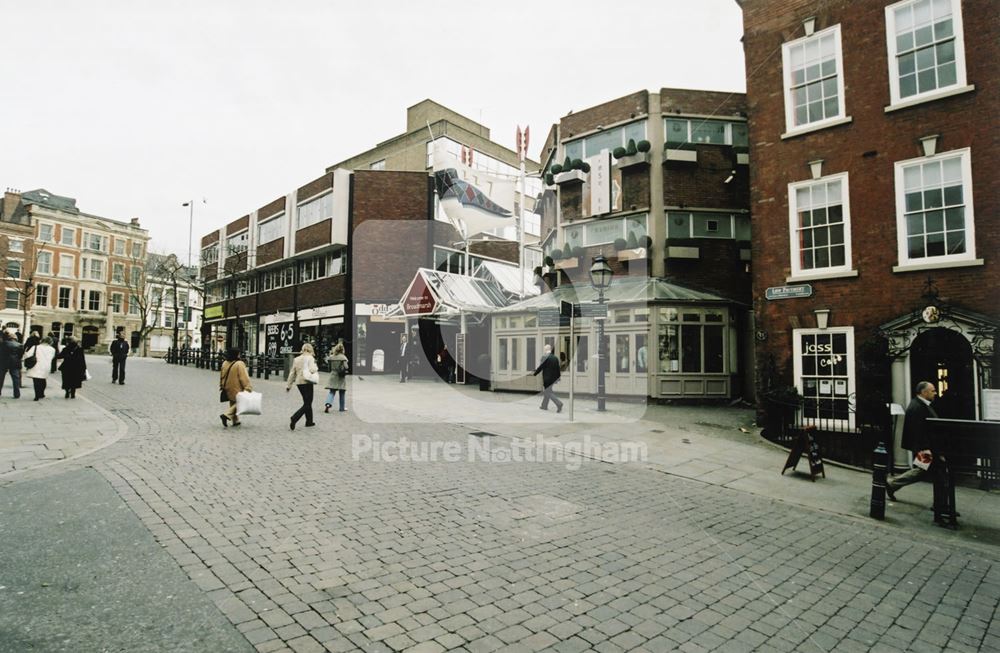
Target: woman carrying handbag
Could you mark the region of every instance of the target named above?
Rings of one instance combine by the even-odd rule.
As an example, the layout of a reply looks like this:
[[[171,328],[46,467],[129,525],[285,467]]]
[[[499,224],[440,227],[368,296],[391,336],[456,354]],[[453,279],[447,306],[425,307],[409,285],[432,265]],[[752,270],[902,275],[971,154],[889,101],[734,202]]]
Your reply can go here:
[[[310,427],[314,426],[312,406],[314,387],[319,381],[319,372],[314,356],[314,348],[310,343],[302,344],[301,354],[294,359],[287,381],[286,392],[294,385],[298,388],[302,398],[302,406],[290,417],[290,429],[294,430],[297,422],[304,415],[306,419],[305,427]]]
[[[29,350],[25,352],[24,359],[26,368],[26,376],[32,379],[35,397],[34,402],[44,398],[47,385],[47,378],[50,373],[50,366],[56,355],[55,349],[50,344],[50,338],[46,337],[41,339]],[[29,361],[34,357],[34,362]]]
[[[327,358],[331,365],[331,370],[325,387],[329,390],[325,405],[325,412],[328,413],[333,404],[334,396],[339,390],[339,412],[345,412],[346,377],[349,371],[349,367],[348,362],[343,345],[338,343]]]
[[[236,398],[241,391],[252,391],[252,384],[245,364],[240,358],[240,349],[231,347],[227,352],[225,361],[220,370],[220,401],[228,400],[229,404],[228,410],[219,416],[223,426],[227,427],[230,420],[235,428],[241,424],[236,412],[237,408]]]

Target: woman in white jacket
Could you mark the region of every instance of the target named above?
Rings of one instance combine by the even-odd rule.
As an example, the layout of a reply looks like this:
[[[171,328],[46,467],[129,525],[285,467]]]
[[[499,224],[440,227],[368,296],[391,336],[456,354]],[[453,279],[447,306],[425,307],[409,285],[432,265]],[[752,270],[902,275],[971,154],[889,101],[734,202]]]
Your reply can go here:
[[[314,356],[314,347],[310,344],[305,342],[302,346],[300,355],[295,358],[287,379],[286,392],[291,390],[292,385],[296,385],[302,397],[302,406],[290,417],[290,429],[294,430],[298,420],[304,415],[306,419],[305,427],[314,427],[312,406],[314,386],[319,381],[318,368]]]
[[[26,368],[26,376],[32,379],[35,394],[34,402],[44,398],[47,384],[47,380],[52,362],[56,354],[49,337],[44,337],[36,345],[27,348],[23,355],[24,361],[33,356],[35,357],[35,364],[30,368]]]

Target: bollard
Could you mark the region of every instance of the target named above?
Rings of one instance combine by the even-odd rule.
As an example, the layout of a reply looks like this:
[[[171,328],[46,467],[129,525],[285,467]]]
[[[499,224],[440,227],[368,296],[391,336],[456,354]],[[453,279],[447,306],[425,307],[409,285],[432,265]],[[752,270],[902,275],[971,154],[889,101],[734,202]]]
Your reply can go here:
[[[888,458],[888,453],[883,443],[879,442],[873,453],[872,490],[870,505],[870,517],[881,520],[885,518],[886,498],[886,490]]]

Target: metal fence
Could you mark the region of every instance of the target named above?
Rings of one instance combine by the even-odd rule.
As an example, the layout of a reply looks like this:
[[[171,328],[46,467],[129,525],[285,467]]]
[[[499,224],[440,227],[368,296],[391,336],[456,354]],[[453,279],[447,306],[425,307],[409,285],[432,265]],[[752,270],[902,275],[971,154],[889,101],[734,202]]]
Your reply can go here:
[[[167,352],[165,359],[167,363],[187,366],[192,365],[198,368],[219,371],[225,359],[223,352],[213,352],[198,350],[170,348]],[[283,376],[284,370],[284,359],[280,356],[270,356],[259,354],[241,356],[248,369],[248,374],[252,377],[268,379],[272,375]]]
[[[813,418],[804,416],[818,414],[813,406],[808,405],[809,400],[801,398],[795,400],[764,397],[763,402],[765,413],[762,435],[767,439],[783,446],[790,447],[796,442],[801,432],[808,430],[814,441],[818,444],[823,458],[858,467],[868,469],[872,467],[874,449],[879,442],[887,442],[883,439],[887,434],[888,424],[863,422],[858,414],[852,411],[849,419]]]

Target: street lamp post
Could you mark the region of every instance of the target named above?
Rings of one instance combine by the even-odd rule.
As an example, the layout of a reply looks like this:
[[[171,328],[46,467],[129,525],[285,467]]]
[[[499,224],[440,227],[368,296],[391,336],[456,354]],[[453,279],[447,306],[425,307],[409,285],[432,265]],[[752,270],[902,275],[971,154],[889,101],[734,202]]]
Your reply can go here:
[[[181,204],[185,207],[189,207],[189,240],[188,257],[187,264],[189,268],[191,266],[192,256],[193,228],[193,213],[194,201],[192,200]]]
[[[605,317],[597,317],[598,323],[598,368],[597,391],[597,411],[603,413],[606,409],[606,388],[605,383],[606,363],[608,354],[605,342]],[[590,269],[591,284],[598,291],[598,304],[606,304],[605,292],[611,283],[613,272],[606,258],[602,255],[593,258],[593,263]]]

